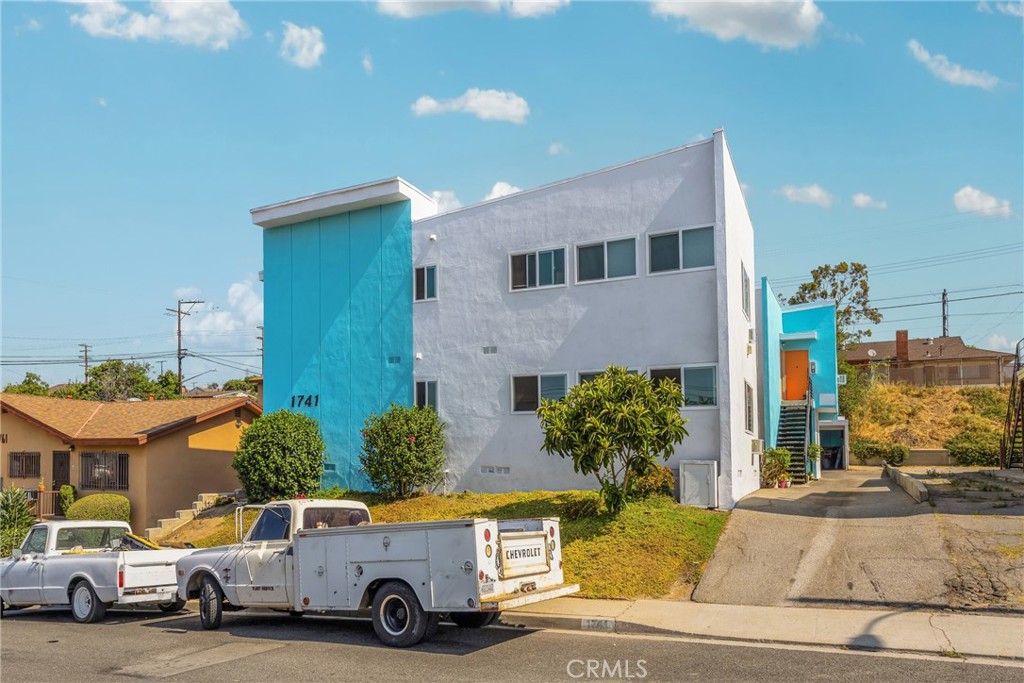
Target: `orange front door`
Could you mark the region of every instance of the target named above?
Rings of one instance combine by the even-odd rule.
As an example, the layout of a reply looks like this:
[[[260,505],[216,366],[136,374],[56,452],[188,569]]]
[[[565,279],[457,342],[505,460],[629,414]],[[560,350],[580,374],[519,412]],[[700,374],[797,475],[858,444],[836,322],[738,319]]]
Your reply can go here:
[[[783,400],[805,400],[808,386],[809,354],[808,350],[786,350],[785,355],[785,366]]]

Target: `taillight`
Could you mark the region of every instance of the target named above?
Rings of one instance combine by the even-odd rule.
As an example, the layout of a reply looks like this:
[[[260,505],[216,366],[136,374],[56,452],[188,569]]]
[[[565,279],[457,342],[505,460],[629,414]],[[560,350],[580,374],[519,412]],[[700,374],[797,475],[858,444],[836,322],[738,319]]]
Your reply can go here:
[[[484,538],[485,542],[489,542],[491,539],[491,533],[489,528],[485,528],[484,533]]]
[[[554,538],[555,532],[554,528],[552,525],[549,529],[549,534],[551,538]]]
[[[124,572],[123,568],[118,570],[118,588],[123,588],[124,586]]]
[[[480,581],[483,581],[485,576],[483,570],[480,570],[478,576]]]

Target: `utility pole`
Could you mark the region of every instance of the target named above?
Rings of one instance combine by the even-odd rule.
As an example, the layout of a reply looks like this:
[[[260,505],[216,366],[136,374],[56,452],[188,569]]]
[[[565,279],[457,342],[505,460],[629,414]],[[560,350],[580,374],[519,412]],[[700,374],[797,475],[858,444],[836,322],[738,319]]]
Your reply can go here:
[[[945,337],[949,336],[948,319],[948,296],[947,291],[945,288],[942,292],[942,336]]]
[[[264,326],[261,325],[256,327],[260,333],[256,338],[260,344],[259,349],[258,349],[261,355],[261,375],[263,374],[264,360]]]
[[[90,345],[83,343],[79,344],[83,351],[84,365],[84,382],[88,382],[89,358],[88,354]]]
[[[197,300],[177,300],[177,309],[165,309],[168,313],[176,315],[177,321],[177,388],[179,395],[183,394],[183,379],[182,363],[186,353],[182,346],[182,321],[184,316],[190,315],[191,307],[205,302]],[[182,310],[182,305],[190,305],[188,310]]]

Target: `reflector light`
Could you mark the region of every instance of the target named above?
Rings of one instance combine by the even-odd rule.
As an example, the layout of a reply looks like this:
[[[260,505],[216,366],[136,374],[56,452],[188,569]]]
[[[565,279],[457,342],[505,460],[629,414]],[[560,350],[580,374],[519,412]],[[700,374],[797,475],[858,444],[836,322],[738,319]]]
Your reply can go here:
[[[492,556],[493,550],[492,552],[492,548],[489,544],[485,546],[485,555],[488,559]]]
[[[549,533],[550,537],[554,538],[555,532],[553,526],[549,528]]]
[[[491,539],[491,533],[489,528],[485,528],[484,533],[484,540],[489,542]]]
[[[118,572],[118,588],[123,588],[124,586],[124,573],[123,569],[119,569]]]
[[[484,572],[481,570],[480,569],[478,576],[480,581],[483,581],[484,577]]]

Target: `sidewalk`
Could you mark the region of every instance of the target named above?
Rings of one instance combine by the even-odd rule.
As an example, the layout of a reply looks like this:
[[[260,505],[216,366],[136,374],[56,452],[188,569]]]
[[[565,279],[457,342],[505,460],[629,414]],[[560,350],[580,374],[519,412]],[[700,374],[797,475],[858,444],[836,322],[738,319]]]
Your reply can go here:
[[[628,601],[608,600],[589,600],[569,597],[554,599],[503,613],[501,620],[505,625],[532,628],[551,628],[628,633],[672,634],[734,640],[915,652],[922,653],[1024,659],[1024,618],[1013,616],[991,616],[938,612],[747,606],[649,600]]]

